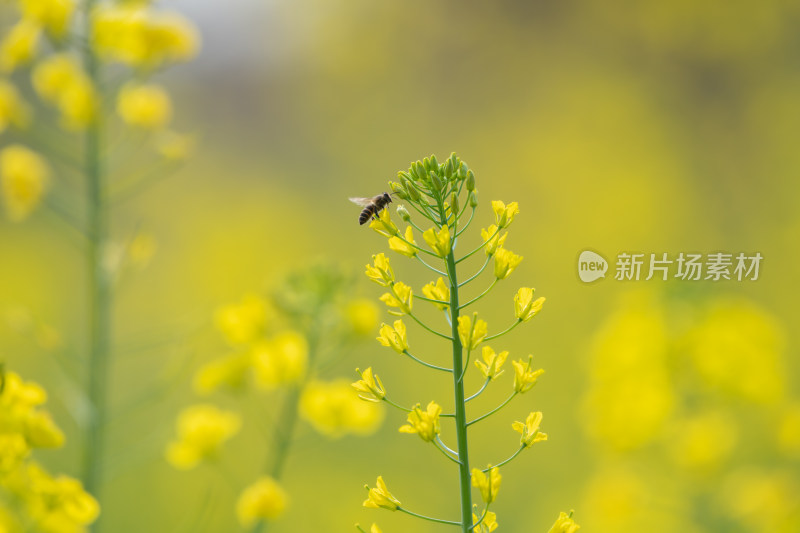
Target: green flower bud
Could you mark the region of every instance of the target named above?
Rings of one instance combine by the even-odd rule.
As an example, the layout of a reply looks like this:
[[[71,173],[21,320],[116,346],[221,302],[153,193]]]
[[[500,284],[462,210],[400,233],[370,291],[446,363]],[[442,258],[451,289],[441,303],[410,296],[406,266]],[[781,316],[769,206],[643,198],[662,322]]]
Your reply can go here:
[[[475,176],[472,170],[469,170],[467,173],[466,183],[466,187],[468,191],[473,191],[475,188]]]
[[[408,196],[403,185],[397,182],[390,182],[390,186],[395,196],[401,199],[408,199]]]
[[[461,160],[460,165],[458,171],[459,179],[465,179],[469,170],[469,168],[466,162],[462,161]]]
[[[444,166],[444,172],[445,176],[449,179],[453,177],[453,174],[455,170],[455,168],[453,164],[452,159],[448,159],[446,164]]]
[[[416,202],[420,201],[421,198],[413,182],[404,178],[400,178],[404,186],[409,199]]]
[[[450,201],[451,209],[452,213],[457,217],[459,213],[460,210],[459,205],[459,200],[457,192],[453,192],[451,196],[451,203]]]
[[[435,171],[439,170],[439,164],[437,159],[435,155],[432,154],[430,157],[431,170]]]
[[[410,214],[404,205],[400,204],[397,208],[396,211],[399,216],[406,222],[410,222]]]
[[[443,188],[443,184],[437,173],[431,171],[430,176],[434,189],[435,192],[440,192]]]
[[[478,190],[474,190],[469,192],[469,204],[471,208],[473,208],[477,207],[478,203],[477,194]]]

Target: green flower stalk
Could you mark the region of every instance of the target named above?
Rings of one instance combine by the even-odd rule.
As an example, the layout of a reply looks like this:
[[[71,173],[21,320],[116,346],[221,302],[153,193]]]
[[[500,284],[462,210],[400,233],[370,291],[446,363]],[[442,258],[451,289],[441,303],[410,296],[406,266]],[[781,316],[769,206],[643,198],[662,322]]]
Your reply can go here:
[[[434,156],[413,163],[408,170],[399,173],[399,182],[389,183],[396,197],[407,202],[397,208],[398,216],[409,225],[404,229],[398,228],[387,210],[380,211],[369,227],[387,238],[390,249],[431,271],[439,277],[422,287],[420,295],[410,286],[397,279],[389,259],[382,253],[375,255],[365,271],[369,278],[389,290],[379,298],[388,306],[390,314],[407,317],[429,333],[448,341],[451,364],[445,367],[430,363],[424,355],[410,353],[413,338],[402,319],[381,327],[377,341],[429,369],[451,373],[455,409],[453,414],[444,413],[434,400],[423,410],[419,403],[408,409],[391,400],[391,385],[386,388],[370,367],[354,385],[363,400],[388,403],[406,413],[408,423],[400,428],[400,432],[417,434],[424,442],[432,444],[457,466],[461,513],[456,521],[421,515],[406,508],[387,489],[382,477],[378,477],[378,488],[371,489],[364,506],[400,511],[429,521],[459,526],[463,533],[494,530],[497,526],[496,515],[488,509],[497,498],[501,480],[500,468],[516,458],[522,451],[548,438],[540,429],[542,412],[532,412],[524,422],[516,420],[511,427],[520,435],[519,446],[513,455],[484,469],[470,468],[468,427],[496,413],[517,396],[530,390],[544,371],[531,368],[531,358],[512,361],[514,375],[508,398],[494,409],[469,419],[466,403],[477,397],[503,374],[502,367],[509,355],[508,351],[495,352],[488,344],[533,318],[541,309],[545,298],[534,298],[534,288],[520,288],[509,308],[511,324],[498,333],[490,334],[489,325],[472,307],[515,271],[523,258],[504,247],[508,234],[507,229],[519,213],[518,203],[491,202],[495,222],[480,231],[481,243],[462,254],[456,247],[473,220],[478,205],[475,173],[454,153],[441,164]],[[414,297],[444,312],[447,330],[424,322],[415,314]],[[481,356],[474,364],[485,379],[481,388],[469,397],[465,393],[464,380],[473,351],[481,349]],[[491,262],[493,274],[488,286],[471,299],[462,299],[462,292],[467,285],[478,279]],[[440,430],[442,422],[455,424],[456,443],[452,448],[442,441]],[[473,487],[479,489],[483,510],[477,514],[473,501]],[[477,267],[466,267],[468,259],[482,252],[484,259]]]

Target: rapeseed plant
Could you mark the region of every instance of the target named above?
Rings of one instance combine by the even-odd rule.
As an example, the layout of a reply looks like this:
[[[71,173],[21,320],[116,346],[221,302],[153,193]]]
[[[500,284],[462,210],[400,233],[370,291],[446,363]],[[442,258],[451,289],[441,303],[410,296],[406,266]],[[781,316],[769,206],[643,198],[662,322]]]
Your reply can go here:
[[[523,421],[514,421],[510,428],[521,434],[519,448],[512,456],[483,468],[471,468],[467,428],[496,413],[518,395],[530,391],[544,371],[532,367],[532,357],[512,361],[514,376],[509,398],[489,412],[470,418],[467,413],[467,403],[477,397],[504,373],[503,365],[510,355],[508,351],[496,352],[489,344],[535,316],[542,308],[545,298],[534,298],[534,288],[522,287],[514,298],[512,323],[499,333],[490,334],[488,323],[475,312],[463,313],[493,289],[498,282],[507,279],[524,259],[504,247],[508,234],[507,229],[519,213],[518,203],[491,202],[495,222],[481,231],[482,243],[460,256],[456,252],[461,235],[469,228],[478,205],[475,174],[455,153],[441,164],[434,156],[413,163],[408,170],[399,173],[399,181],[390,183],[394,195],[408,203],[397,208],[397,215],[409,225],[401,231],[386,208],[373,218],[370,227],[388,239],[389,249],[420,264],[439,276],[416,293],[412,287],[398,280],[390,260],[381,252],[366,267],[367,277],[388,290],[380,298],[386,305],[390,314],[400,317],[391,324],[381,324],[377,341],[430,370],[452,374],[455,413],[444,413],[437,401],[430,401],[424,409],[418,403],[409,409],[390,400],[392,386],[386,387],[372,367],[357,371],[360,377],[353,385],[363,400],[374,403],[385,402],[407,413],[407,424],[400,427],[400,433],[415,434],[434,447],[457,466],[459,479],[457,492],[461,507],[460,517],[456,520],[425,516],[413,511],[392,494],[380,475],[374,488],[369,488],[363,506],[399,511],[424,520],[457,526],[465,533],[494,531],[498,526],[497,515],[489,509],[498,496],[502,479],[500,470],[524,450],[548,438],[541,430],[542,412],[533,412]],[[403,319],[415,321],[425,332],[445,340],[451,349],[451,364],[439,367],[409,350],[413,340]],[[473,351],[481,349],[481,358],[474,363],[485,379],[482,387],[469,397],[465,394],[464,381]],[[415,300],[431,305],[444,313],[445,331],[423,322],[415,312]],[[472,299],[463,300],[463,288],[481,275],[493,262],[493,277],[488,287]],[[485,256],[484,264],[476,271],[465,277],[462,262],[482,251]],[[550,531],[573,533],[579,527],[563,512]],[[442,423],[455,424],[456,444],[451,447],[441,439]],[[473,502],[473,487],[478,490],[483,507],[479,514]],[[379,530],[373,523],[372,531]]]
[[[263,533],[271,522],[281,518],[293,497],[280,485],[298,428],[298,419],[302,418],[318,433],[328,438],[338,438],[348,434],[363,435],[375,432],[383,417],[382,405],[362,402],[346,379],[323,379],[324,370],[375,329],[377,323],[378,307],[369,300],[348,297],[350,282],[340,269],[325,264],[292,273],[268,298],[253,294],[245,296],[239,303],[223,306],[216,312],[215,323],[233,352],[205,363],[195,374],[194,387],[198,394],[206,397],[216,392],[229,392],[241,400],[259,394],[254,401],[280,406],[272,424],[262,420],[248,421],[236,412],[222,410],[209,403],[190,406],[179,415],[176,427],[177,438],[167,445],[166,458],[177,469],[188,469],[204,462],[216,468],[224,468],[217,460],[227,439],[232,438],[243,424],[259,424],[268,434],[261,465],[253,474],[253,481],[241,490],[235,510],[239,523],[244,529]],[[369,387],[361,393],[380,395],[378,383],[365,373]]]
[[[153,158],[162,174],[167,161],[188,156],[188,139],[169,129],[173,111],[168,93],[153,80],[160,71],[177,62],[191,59],[198,50],[199,38],[193,26],[178,14],[162,10],[150,3],[96,0],[17,0],[2,6],[13,23],[0,40],[0,133],[14,138],[0,147],[0,193],[7,218],[18,223],[30,216],[41,205],[83,237],[88,283],[88,353],[83,380],[88,409],[82,423],[85,434],[81,478],[88,492],[103,501],[103,466],[107,461],[105,429],[110,417],[108,384],[113,353],[112,325],[114,284],[124,263],[141,264],[153,246],[126,247],[112,240],[112,205],[142,184],[141,174],[152,177],[151,170],[119,162],[126,145],[115,141],[127,127],[151,144]],[[82,178],[83,198],[71,198],[68,188],[52,186],[69,174]],[[34,94],[39,106],[29,103]],[[73,208],[82,202],[83,212]],[[49,194],[58,189],[62,195]]]

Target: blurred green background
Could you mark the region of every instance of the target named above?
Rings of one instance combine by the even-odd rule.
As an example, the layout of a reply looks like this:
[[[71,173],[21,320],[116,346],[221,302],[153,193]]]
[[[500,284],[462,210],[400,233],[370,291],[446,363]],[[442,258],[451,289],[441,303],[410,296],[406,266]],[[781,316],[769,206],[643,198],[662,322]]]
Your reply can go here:
[[[122,241],[137,230],[153,235],[158,250],[147,268],[120,279],[115,305],[114,420],[110,427],[110,485],[103,511],[108,531],[182,531],[204,505],[214,510],[202,531],[236,531],[231,480],[210,467],[176,473],[162,458],[178,410],[195,400],[190,377],[200,363],[227,350],[212,323],[215,308],[273,284],[286,272],[321,257],[341,262],[359,276],[372,254],[388,250],[384,238],[356,224],[358,210],[346,198],[378,194],[413,159],[456,151],[476,172],[481,201],[474,230],[493,221],[488,200],[518,201],[521,209],[505,245],[526,259],[479,307],[495,332],[505,326],[517,287],[528,284],[548,299],[542,314],[494,344],[547,370],[535,389],[471,431],[474,465],[500,461],[517,448],[510,422],[541,409],[549,440],[517,458],[506,471],[495,510],[503,531],[547,531],[560,510],[574,509],[583,531],[754,531],[800,531],[800,416],[796,391],[799,309],[795,302],[800,222],[800,153],[796,146],[800,113],[800,4],[774,1],[634,2],[428,2],[187,0],[167,3],[196,22],[204,39],[200,58],[161,77],[175,98],[179,127],[197,132],[199,149],[180,172],[114,208],[114,232]],[[81,437],[68,413],[82,409],[69,370],[85,351],[85,272],[73,235],[44,211],[22,224],[0,222],[0,303],[7,318],[0,326],[0,347],[9,367],[47,387],[54,416],[69,435],[66,447],[38,455],[53,470],[76,473]],[[352,524],[377,522],[385,532],[443,530],[401,514],[362,509],[363,485],[382,473],[394,495],[416,512],[457,517],[457,470],[417,438],[396,432],[406,418],[391,410],[375,436],[323,440],[304,425],[285,474],[292,507],[269,531],[352,531]],[[614,258],[618,252],[760,252],[764,258],[759,281],[579,282],[576,255],[587,247]],[[352,368],[373,366],[403,405],[435,399],[451,410],[450,385],[369,340],[328,374],[353,377]],[[260,441],[246,438],[260,421],[249,415],[245,431],[227,445],[222,464],[234,479],[250,480],[261,463]],[[419,287],[430,279],[416,264],[395,255],[395,273]],[[58,331],[59,343],[36,341],[24,325],[27,316]],[[416,352],[434,354],[441,346],[409,326]],[[476,410],[503,399],[509,385],[500,383]],[[381,291],[363,279],[358,294],[377,299]]]

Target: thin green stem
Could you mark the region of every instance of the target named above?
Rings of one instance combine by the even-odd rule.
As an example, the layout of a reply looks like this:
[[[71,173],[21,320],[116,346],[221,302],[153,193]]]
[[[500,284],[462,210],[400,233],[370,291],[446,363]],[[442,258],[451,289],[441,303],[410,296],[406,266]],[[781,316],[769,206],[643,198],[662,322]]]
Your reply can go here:
[[[452,369],[447,368],[434,365],[421,360],[411,354],[408,350],[404,350],[403,353],[415,361],[429,368],[446,372],[452,372]]]
[[[516,452],[508,458],[501,462],[495,465],[486,468],[482,470],[483,474],[495,467],[500,467],[510,462],[515,458],[525,449],[524,444],[518,448]]]
[[[384,401],[390,405],[405,412],[411,412],[412,410],[413,409],[406,408],[401,406],[390,400],[386,397],[384,395],[383,400]]]
[[[409,312],[406,314],[428,331],[438,336],[447,340],[452,340],[451,336],[446,335],[434,330],[425,324],[420,320],[413,314]],[[456,331],[457,333],[457,328]]]
[[[455,263],[459,263],[464,260],[468,258],[482,249],[499,233],[500,229],[499,227],[486,241],[464,256],[458,259]]]
[[[424,234],[424,230],[415,224],[411,218],[410,219],[410,215],[407,221],[411,226],[419,232]],[[417,207],[417,211],[419,211],[422,215],[422,213]]]
[[[410,246],[417,250],[437,258],[439,257],[438,255],[413,243],[405,239],[403,235],[399,231],[395,236]]]
[[[478,272],[466,280],[460,283],[459,287],[463,286],[467,284],[478,277],[485,269],[486,267],[489,263],[492,257],[493,256],[487,256],[486,261]]]
[[[456,233],[456,237],[460,236],[469,226],[471,223],[473,219],[476,209],[473,207],[469,218],[466,224],[465,224],[463,228]],[[463,214],[463,209],[462,212]]]
[[[487,336],[484,340],[484,342],[487,342],[497,338],[503,335],[504,335],[512,330],[522,322],[521,318],[516,320],[511,326],[499,333],[489,336]]]
[[[491,380],[491,378],[486,378],[486,379],[481,388],[475,393],[469,397],[465,399],[465,402],[468,402],[477,397],[486,389],[488,385]]]
[[[417,295],[416,297],[419,299],[436,304],[444,305],[449,306],[449,301],[445,301],[434,299],[428,298],[423,296]]]
[[[462,524],[459,522],[451,521],[425,516],[408,510],[402,507],[397,507],[397,510],[418,518],[433,522],[452,525],[460,526]],[[465,533],[469,533],[465,528]]]
[[[499,279],[495,278],[488,288],[479,295],[461,306],[462,310],[463,309],[476,302],[484,296],[489,293],[491,289],[495,286],[498,280]]]
[[[474,528],[478,527],[484,520],[489,510],[489,504],[486,504],[486,505],[481,515],[477,521],[472,526],[473,531],[475,529]]]
[[[417,255],[418,256],[416,256],[420,263],[421,263],[426,267],[432,271],[442,276],[447,276],[447,275],[444,271],[439,270],[422,260],[422,258]],[[434,255],[436,254],[431,254]]]
[[[463,533],[470,533],[472,518],[471,475],[469,466],[468,442],[465,398],[463,378],[463,371],[460,376],[454,371],[454,397],[456,430],[459,466],[459,484],[461,504],[461,520],[460,525]],[[453,364],[453,369],[463,369],[463,349],[458,332],[459,304],[459,296],[456,263],[452,247],[446,259],[448,275],[450,283],[450,305]]]
[[[510,402],[518,393],[515,390],[503,403],[498,406],[487,413],[467,423],[468,427],[488,417],[497,412]]]
[[[88,420],[83,451],[82,478],[86,490],[103,504],[103,468],[105,461],[105,430],[107,419],[108,393],[111,365],[112,302],[111,277],[105,268],[104,251],[109,236],[109,217],[104,169],[101,158],[103,137],[102,111],[99,111],[86,129],[85,138],[84,168],[87,198],[87,237],[86,259],[89,271],[88,294],[89,355],[88,359],[87,394],[91,408]],[[84,48],[83,58],[87,74],[98,91],[102,92],[99,62],[90,48]],[[83,14],[86,31],[91,34],[92,24],[91,12],[97,0],[86,0],[85,9]],[[101,531],[102,520],[93,525],[93,532]]]
[[[455,453],[444,445],[440,440],[438,441],[434,440],[433,443],[435,447],[443,453],[448,459],[457,464],[461,463],[454,457],[449,452]]]

